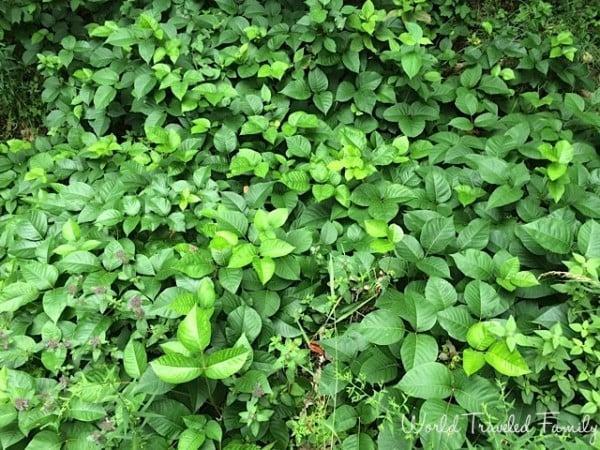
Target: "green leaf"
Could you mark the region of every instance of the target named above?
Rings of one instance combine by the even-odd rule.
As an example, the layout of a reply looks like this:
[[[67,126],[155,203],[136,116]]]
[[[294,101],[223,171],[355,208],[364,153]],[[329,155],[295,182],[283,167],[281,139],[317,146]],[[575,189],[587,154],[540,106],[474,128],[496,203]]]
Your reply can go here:
[[[62,227],[62,235],[67,241],[72,242],[78,240],[81,235],[80,227],[77,223],[71,219],[70,219],[64,223]]]
[[[368,235],[372,237],[379,238],[383,238],[387,237],[388,231],[388,226],[386,222],[379,220],[365,220],[365,229]]]
[[[478,106],[478,102],[477,98],[473,93],[469,91],[464,89],[457,90],[457,98],[455,102],[456,107],[463,113],[472,116],[477,113]]]
[[[425,289],[425,298],[437,308],[435,309],[442,310],[448,308],[457,302],[458,297],[455,288],[447,281],[438,277],[432,277],[428,279]]]
[[[329,85],[327,77],[321,69],[318,67],[308,73],[308,83],[312,91],[316,93],[326,91]]]
[[[452,380],[450,372],[448,368],[442,364],[435,362],[430,362],[418,365],[407,371],[398,384],[398,387],[409,396],[424,399],[443,399],[449,397],[452,393]]]
[[[111,86],[107,85],[102,85],[98,87],[95,93],[93,101],[95,108],[102,110],[104,109],[115,99],[117,92],[115,88]]]
[[[483,281],[475,280],[467,284],[464,291],[464,299],[471,312],[479,318],[491,318],[502,312],[502,308],[500,304],[500,300],[497,293],[493,287]]]
[[[282,175],[281,180],[288,188],[299,193],[304,193],[310,189],[310,183],[308,175],[303,171],[295,170],[293,171],[287,172]]]
[[[210,342],[211,337],[210,310],[200,308],[196,305],[194,305],[183,321],[179,325],[177,331],[177,338],[190,352],[199,352],[204,350]]]
[[[387,354],[375,348],[368,353],[368,357],[361,365],[359,374],[365,377],[370,384],[383,384],[391,381],[397,378],[398,370],[396,361]]]
[[[484,353],[474,350],[466,348],[463,352],[463,368],[466,374],[469,376],[475,373],[481,369],[485,364],[486,360],[485,359]]]
[[[473,125],[469,119],[462,117],[457,117],[453,119],[448,123],[448,126],[456,128],[460,130],[466,131],[470,131],[473,129]]]
[[[492,277],[494,269],[492,258],[486,253],[475,249],[468,249],[462,253],[458,253],[451,255],[460,271],[469,277],[480,280],[487,280]]]
[[[240,135],[246,135],[259,134],[266,130],[269,126],[269,122],[267,118],[263,116],[249,116],[246,121],[241,128]]]
[[[92,272],[100,269],[100,261],[95,255],[87,251],[74,251],[76,252],[70,253],[61,259],[57,264],[58,267],[61,271],[73,274],[78,274],[88,272]]]
[[[328,184],[324,185],[312,185],[312,193],[316,200],[320,202],[329,198],[335,195],[335,187],[331,185]]]
[[[479,89],[488,94],[493,95],[513,95],[513,90],[509,89],[505,82],[502,79],[488,75],[484,75],[481,80],[479,84]]]
[[[504,410],[504,406],[499,388],[495,384],[494,380],[489,380],[477,375],[471,376],[459,376],[455,388],[454,395],[457,403],[471,413],[478,413],[483,409],[495,414]]]
[[[286,222],[289,216],[289,210],[286,208],[276,208],[268,213],[267,218],[268,226],[274,228],[279,228],[283,226]]]
[[[202,374],[202,369],[200,365],[200,361],[193,358],[173,353],[171,354],[165,355],[155,360],[150,364],[155,374],[163,381],[173,384],[181,384],[192,380],[198,377]]]
[[[7,285],[0,290],[0,312],[14,312],[23,306],[36,300],[40,292],[34,287],[27,283],[20,282],[16,282]]]
[[[342,61],[345,67],[347,67],[351,72],[359,73],[360,67],[360,60],[359,53],[356,51],[349,50],[342,54]]]
[[[214,265],[209,253],[203,249],[201,250],[197,250],[191,253],[186,253],[179,261],[176,266],[176,268],[189,277],[199,279],[214,272]]]
[[[284,241],[279,239],[268,239],[261,242],[260,247],[260,253],[262,257],[278,258],[289,254],[294,251],[295,247]]]
[[[455,240],[455,232],[453,220],[452,218],[433,218],[425,223],[421,232],[420,241],[423,247],[428,254],[442,253],[450,243]]]
[[[18,416],[16,408],[10,404],[7,403],[0,405],[0,428],[4,428],[11,424],[11,423],[16,422]]]
[[[305,137],[300,135],[295,135],[286,138],[287,150],[286,154],[289,156],[295,156],[303,158],[308,158],[311,153],[311,144],[309,140]]]
[[[238,347],[239,348],[234,348],[219,350],[205,357],[203,363],[203,369],[205,377],[212,379],[224,379],[229,377],[238,372],[244,365],[249,354],[248,350],[246,348]]]
[[[177,450],[198,450],[206,440],[206,436],[204,432],[189,428],[181,433],[178,440],[177,446]]]
[[[466,336],[468,342],[470,346],[477,350],[485,350],[497,340],[488,330],[488,323],[479,322],[472,325],[469,329]]]
[[[437,308],[435,304],[429,302],[419,294],[411,292],[405,294],[400,303],[398,312],[403,319],[409,322],[415,331],[426,331],[430,329],[435,325],[437,318]]]
[[[157,81],[153,74],[145,73],[135,78],[133,91],[132,92],[133,96],[138,99],[141,99],[147,96],[157,84]]]
[[[52,288],[56,282],[59,274],[58,271],[54,266],[36,261],[29,261],[21,264],[21,272],[24,279],[38,290],[46,290]]]
[[[127,47],[132,45],[137,41],[132,30],[127,28],[119,28],[111,33],[106,42],[114,46],[123,47]]]
[[[289,116],[288,119],[289,124],[295,127],[304,128],[318,128],[320,121],[316,115],[307,113],[303,111],[296,111]]]
[[[406,104],[398,104],[386,109],[383,114],[385,120],[392,122],[397,122],[403,134],[411,138],[419,135],[425,130],[425,119],[421,116],[415,115]]]
[[[462,250],[469,248],[477,249],[480,250],[486,247],[489,241],[490,233],[490,222],[482,219],[476,219],[471,222],[459,232],[457,240],[457,246]]]
[[[74,398],[69,405],[68,415],[73,419],[84,422],[91,422],[96,421],[106,416],[106,411],[102,405],[85,401],[79,398]]]
[[[55,432],[50,430],[42,430],[37,433],[30,439],[28,444],[25,448],[25,450],[61,450],[61,439],[59,435]]]
[[[289,82],[281,92],[283,94],[287,96],[296,100],[305,100],[309,99],[311,95],[311,91],[307,83],[303,80],[296,80]]]
[[[107,67],[99,70],[92,75],[92,79],[97,83],[102,85],[111,86],[115,84],[119,81],[119,74],[110,68]]]
[[[423,427],[419,434],[423,449],[441,449],[448,450],[462,448],[467,435],[470,424],[469,419],[462,408],[454,404],[436,399],[432,399],[424,402],[421,406],[419,412],[419,423]],[[451,428],[446,426],[450,423],[454,424]]]
[[[521,188],[508,186],[509,185],[502,185],[495,189],[493,193],[489,197],[487,205],[488,209],[497,208],[511,204],[516,202],[523,197],[523,192]]]
[[[401,60],[401,65],[404,71],[410,79],[414,78],[419,72],[423,64],[422,58],[420,54],[413,51],[402,55]]]
[[[554,253],[561,254],[568,254],[571,250],[573,235],[572,231],[568,224],[561,220],[551,217],[546,217],[526,224],[522,226],[526,233],[539,245],[543,248]]]
[[[587,258],[600,258],[600,224],[593,220],[589,220],[580,227],[578,232],[577,241],[579,252]]]
[[[439,352],[438,346],[435,338],[427,334],[410,333],[403,340],[400,353],[403,366],[406,371],[407,371],[419,365],[431,362],[435,362],[438,356]]]
[[[257,254],[257,250],[252,244],[248,243],[243,243],[238,245],[233,249],[232,254],[229,260],[228,268],[239,268],[244,267],[252,263],[253,259]]]
[[[147,367],[147,358],[144,346],[141,342],[131,339],[130,339],[123,352],[123,363],[125,371],[131,378],[139,378],[145,371]]]
[[[360,333],[370,342],[377,345],[390,345],[400,341],[404,334],[404,326],[402,320],[386,310],[379,310],[367,314],[360,323]]]
[[[238,341],[242,335],[249,341],[252,342],[257,338],[261,331],[262,327],[262,322],[261,317],[256,310],[246,305],[242,305],[231,311],[227,319],[226,332],[227,336],[230,341]],[[269,305],[269,297],[267,297],[257,306],[264,316],[270,316],[275,313],[279,306],[277,300]],[[275,310],[271,312],[271,307]]]
[[[466,69],[461,73],[460,78],[460,82],[464,87],[468,88],[472,88],[476,86],[480,79],[482,74],[482,66],[478,64],[473,67]]]
[[[466,306],[462,305],[448,308],[438,313],[438,322],[443,329],[453,338],[459,341],[466,341],[467,333],[470,327],[475,321],[471,316]]]
[[[325,91],[314,95],[313,98],[315,105],[319,110],[325,114],[329,111],[333,104],[333,95],[330,91]]]
[[[504,341],[498,341],[487,350],[485,354],[485,361],[500,373],[512,377],[521,376],[531,372],[526,362],[521,355],[516,349],[511,352]]]
[[[232,152],[236,148],[237,144],[237,138],[235,132],[227,126],[223,125],[215,134],[213,138],[213,142],[216,149],[221,152],[228,153]]]
[[[272,258],[268,257],[263,257],[261,258],[255,257],[252,262],[253,267],[261,282],[264,285],[272,278],[275,272],[275,263]]]

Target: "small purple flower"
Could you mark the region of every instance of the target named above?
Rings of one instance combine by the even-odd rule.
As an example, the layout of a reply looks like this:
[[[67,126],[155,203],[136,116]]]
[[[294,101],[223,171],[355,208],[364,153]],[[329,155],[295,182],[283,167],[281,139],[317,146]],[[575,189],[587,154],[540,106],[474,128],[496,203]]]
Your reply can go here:
[[[129,262],[129,258],[125,253],[123,250],[117,250],[119,251],[115,252],[115,257],[123,264],[125,264]]]
[[[23,411],[29,408],[29,401],[28,399],[24,399],[18,398],[19,399],[15,399],[14,404],[15,408],[19,411]]]
[[[92,289],[92,292],[97,295],[102,295],[106,293],[107,289],[105,287],[99,286],[97,286]]]
[[[101,421],[98,425],[101,430],[105,432],[110,432],[115,430],[115,426],[111,419],[107,417]]]
[[[129,304],[132,309],[139,308],[141,307],[142,302],[140,296],[136,295],[130,299]]]
[[[67,287],[67,291],[70,295],[74,296],[78,291],[78,286],[75,284],[69,284]]]
[[[67,376],[63,375],[62,375],[59,380],[59,387],[60,385],[61,389],[65,389],[68,385],[69,383],[69,379]]]
[[[45,347],[51,350],[57,349],[59,345],[59,341],[53,339],[49,339],[45,344],[47,346]]]

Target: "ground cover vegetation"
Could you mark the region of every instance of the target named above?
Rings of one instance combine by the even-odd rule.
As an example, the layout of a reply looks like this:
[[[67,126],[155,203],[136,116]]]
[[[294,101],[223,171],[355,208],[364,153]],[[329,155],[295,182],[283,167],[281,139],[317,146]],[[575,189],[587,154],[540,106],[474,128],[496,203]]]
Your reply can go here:
[[[212,0],[11,0],[0,3],[0,442],[5,449],[51,450],[126,449],[324,449],[365,450],[491,448],[572,449],[599,448],[600,390],[600,279],[600,91],[598,83],[598,5],[592,1],[311,0],[301,1]],[[512,420],[520,424],[532,422],[519,430],[502,428]]]

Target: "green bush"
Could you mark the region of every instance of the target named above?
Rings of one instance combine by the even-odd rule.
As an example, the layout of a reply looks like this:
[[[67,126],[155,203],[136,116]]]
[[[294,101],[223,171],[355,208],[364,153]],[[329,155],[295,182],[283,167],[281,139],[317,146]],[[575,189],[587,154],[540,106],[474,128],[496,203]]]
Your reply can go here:
[[[596,448],[600,415],[598,281],[600,262],[600,92],[587,56],[565,21],[546,30],[543,2],[511,23],[504,13],[456,0],[309,1],[58,0],[6,2],[0,5],[0,27],[13,64],[44,80],[40,93],[26,107],[45,105],[44,131],[33,140],[14,133],[0,147],[0,441],[3,448],[52,449],[321,449]],[[512,420],[523,423],[534,420],[521,434],[501,427]]]

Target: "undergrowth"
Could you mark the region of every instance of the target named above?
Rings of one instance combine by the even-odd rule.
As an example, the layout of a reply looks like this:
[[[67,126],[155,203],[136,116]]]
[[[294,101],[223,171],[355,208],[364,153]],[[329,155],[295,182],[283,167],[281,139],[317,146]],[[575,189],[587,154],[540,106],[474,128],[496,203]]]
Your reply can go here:
[[[0,441],[2,449],[355,450],[452,449],[600,449],[600,311],[600,134],[597,11],[593,1],[343,0],[272,1],[238,0],[15,0],[0,3]]]

